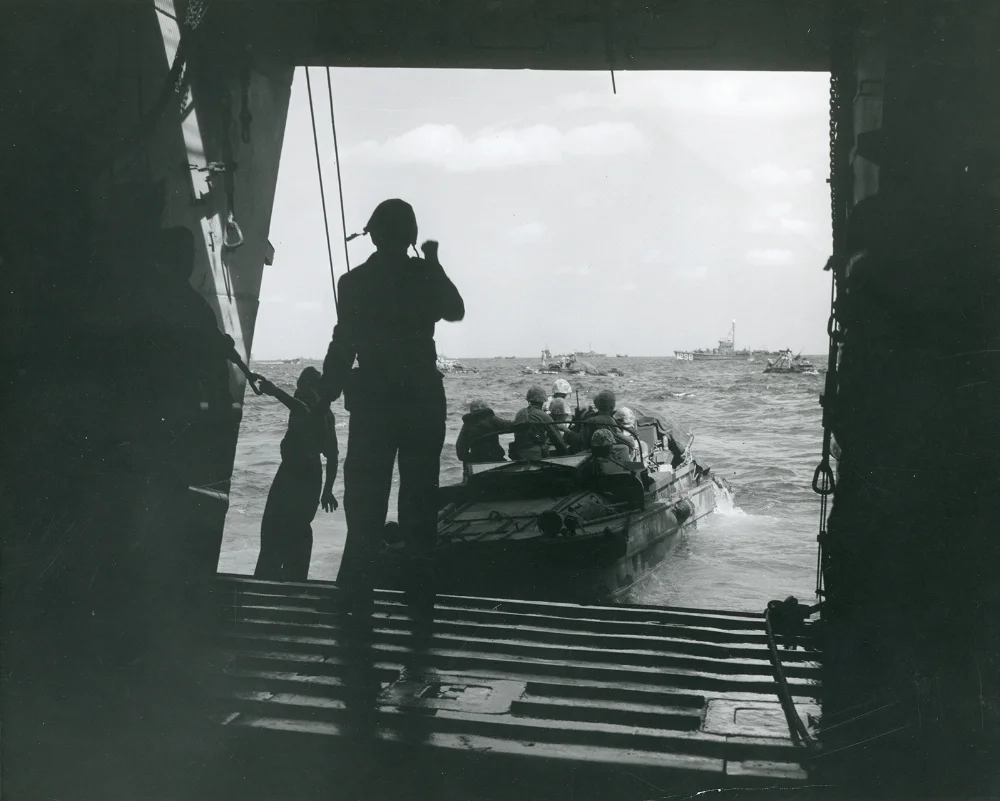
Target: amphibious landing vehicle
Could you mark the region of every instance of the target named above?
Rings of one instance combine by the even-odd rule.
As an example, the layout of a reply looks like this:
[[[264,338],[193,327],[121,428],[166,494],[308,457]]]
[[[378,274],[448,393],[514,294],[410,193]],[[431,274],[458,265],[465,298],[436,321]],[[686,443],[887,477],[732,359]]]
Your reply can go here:
[[[647,578],[686,531],[715,509],[720,482],[696,462],[690,450],[694,435],[647,408],[633,406],[637,416],[636,432],[644,454],[642,462],[623,462],[593,456],[590,452],[525,461],[467,464],[464,483],[442,488],[437,545],[430,557],[437,587],[443,592],[579,602],[607,602],[621,598]],[[380,556],[380,587],[400,588],[408,568],[405,560],[386,548]]]

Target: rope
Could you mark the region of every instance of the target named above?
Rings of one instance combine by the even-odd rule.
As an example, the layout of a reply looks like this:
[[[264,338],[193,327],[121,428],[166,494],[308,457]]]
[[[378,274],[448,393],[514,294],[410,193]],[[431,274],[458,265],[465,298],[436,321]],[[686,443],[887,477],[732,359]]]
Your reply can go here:
[[[345,209],[342,188],[342,183],[336,124],[335,123],[334,107],[330,74],[330,68],[326,67],[326,74],[330,107],[331,123],[333,138],[335,160],[343,237],[344,241],[344,251],[346,268],[349,273],[351,269],[347,244],[347,239],[345,213]]]
[[[332,248],[329,229],[322,170],[314,110],[314,106],[308,66],[305,68],[306,80],[311,122],[322,208],[328,255],[329,264],[335,304],[336,309],[339,315],[339,301],[337,295],[336,279],[332,255]]]
[[[787,724],[794,740],[815,754],[817,746],[816,742],[809,734],[796,709],[781,663],[771,620],[771,613],[776,604],[779,605],[783,603],[773,601],[768,604],[764,614],[765,628],[768,643],[769,653],[777,686],[777,693],[785,715]]]

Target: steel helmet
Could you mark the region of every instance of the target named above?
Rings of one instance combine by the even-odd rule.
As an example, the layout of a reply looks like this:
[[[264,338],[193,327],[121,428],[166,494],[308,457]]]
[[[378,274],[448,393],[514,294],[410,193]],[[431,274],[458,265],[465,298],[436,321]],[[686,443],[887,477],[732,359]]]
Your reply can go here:
[[[636,424],[636,417],[633,411],[627,407],[622,407],[617,409],[614,415],[616,421],[628,428],[635,428]]]
[[[591,447],[593,448],[612,447],[615,443],[615,438],[610,430],[602,428],[595,431],[591,439]]]
[[[544,390],[537,386],[532,386],[526,394],[526,399],[529,404],[536,404],[541,405],[545,403],[546,397]]]
[[[400,199],[390,199],[384,201],[377,206],[364,229],[365,233],[375,235],[384,240],[391,240],[415,246],[417,241],[418,231],[415,214],[411,205]]]
[[[552,388],[552,395],[559,394],[568,395],[572,392],[571,386],[567,380],[560,378],[555,381]]]
[[[595,396],[593,401],[595,408],[599,411],[612,414],[615,408],[616,400],[614,393],[609,390],[600,392]]]
[[[567,404],[563,398],[554,398],[549,406],[548,413],[554,418],[557,416],[569,416],[570,412]]]

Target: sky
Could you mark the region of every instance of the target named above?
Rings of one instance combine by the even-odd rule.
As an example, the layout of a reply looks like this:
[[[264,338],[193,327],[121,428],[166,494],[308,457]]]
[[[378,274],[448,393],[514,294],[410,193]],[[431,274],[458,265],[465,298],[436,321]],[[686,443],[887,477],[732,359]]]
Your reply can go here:
[[[547,346],[553,353],[586,350],[642,356],[670,355],[674,350],[714,346],[737,320],[736,346],[825,353],[830,287],[823,268],[830,249],[828,174],[828,76],[824,73],[616,72],[617,95],[606,72],[335,69],[331,71],[347,231],[360,232],[378,201],[399,196],[414,205],[421,237],[440,241],[440,260],[466,300],[465,321],[437,324],[438,353],[451,357],[536,356]],[[257,360],[323,356],[336,320],[304,71],[295,73],[269,237],[276,250],[273,266],[265,266],[253,352]],[[325,70],[314,68],[311,74],[336,276],[346,270]],[[362,263],[373,251],[367,237],[348,244],[351,266]]]

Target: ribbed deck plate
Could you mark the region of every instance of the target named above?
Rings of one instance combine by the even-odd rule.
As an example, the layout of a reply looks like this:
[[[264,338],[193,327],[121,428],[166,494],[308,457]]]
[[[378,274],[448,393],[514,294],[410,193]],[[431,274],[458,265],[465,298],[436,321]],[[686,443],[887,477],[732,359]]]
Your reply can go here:
[[[378,591],[370,635],[353,630],[335,585],[316,583],[289,585],[228,576],[220,578],[219,596],[223,609],[224,675],[221,720],[227,730],[262,749],[261,755],[285,754],[268,768],[272,779],[282,770],[311,771],[321,793],[320,773],[342,783],[347,773],[368,773],[368,795],[392,795],[392,787],[432,781],[426,792],[437,797],[505,797],[646,798],[705,788],[804,783],[803,750],[791,742],[776,692],[761,615],[675,608],[598,607],[450,596],[438,597],[431,617],[414,614],[398,593]],[[805,639],[782,649],[781,658],[802,719],[818,714],[818,654]],[[353,754],[348,764],[333,755]],[[572,782],[574,797],[562,782]]]

